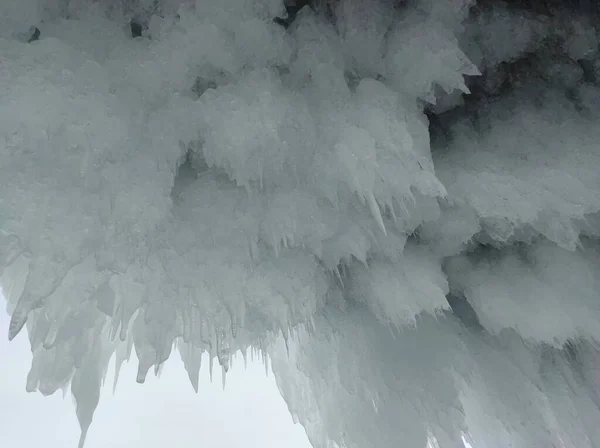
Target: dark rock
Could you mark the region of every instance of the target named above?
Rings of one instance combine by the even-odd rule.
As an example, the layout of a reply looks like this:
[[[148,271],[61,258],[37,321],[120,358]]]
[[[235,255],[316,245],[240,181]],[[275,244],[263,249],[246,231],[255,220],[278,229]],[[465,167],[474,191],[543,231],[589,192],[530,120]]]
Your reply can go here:
[[[140,37],[142,36],[143,28],[141,24],[138,22],[133,20],[130,22],[130,26],[131,34],[132,38]]]
[[[29,33],[29,37],[27,40],[28,43],[31,43],[40,39],[41,32],[37,27],[33,26],[30,30]]]
[[[287,15],[287,18],[276,17],[272,20],[277,24],[287,29],[295,19],[296,16],[301,9],[310,4],[310,0],[285,0],[284,3]]]

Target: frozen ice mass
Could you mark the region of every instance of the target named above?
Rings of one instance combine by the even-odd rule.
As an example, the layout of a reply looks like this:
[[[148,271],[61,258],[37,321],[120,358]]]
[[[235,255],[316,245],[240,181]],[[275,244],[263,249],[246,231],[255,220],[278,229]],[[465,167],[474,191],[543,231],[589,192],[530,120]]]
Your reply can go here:
[[[304,425],[314,448],[535,447],[591,448],[600,446],[600,55],[600,3],[588,0],[4,0],[0,4],[0,282],[11,316],[8,339],[26,330],[33,355],[25,389],[48,395],[67,388],[75,398],[83,448],[105,377],[118,377],[119,367],[130,358],[137,363],[139,384],[172,356],[180,356],[195,390],[203,352],[226,374],[237,351],[259,351],[272,363],[279,387],[293,417]],[[106,371],[115,356],[117,372]]]

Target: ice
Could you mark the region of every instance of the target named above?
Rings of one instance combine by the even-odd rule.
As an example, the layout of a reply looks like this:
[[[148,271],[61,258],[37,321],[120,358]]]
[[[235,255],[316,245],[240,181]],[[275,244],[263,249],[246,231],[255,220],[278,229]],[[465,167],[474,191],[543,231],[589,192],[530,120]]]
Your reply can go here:
[[[337,24],[344,53],[348,65],[362,77],[368,77],[375,78],[385,72],[384,57],[382,49],[386,31],[393,22],[393,18],[389,13],[388,8],[384,1],[364,2],[357,0],[341,2],[337,5],[338,24]]]
[[[196,392],[203,353],[220,366],[223,381],[236,351],[260,353],[267,367],[272,354],[277,381],[293,415],[305,426],[315,447],[462,447],[467,439],[473,447],[598,446],[600,307],[600,175],[598,8],[593,2],[321,0],[301,9],[288,28],[272,21],[285,13],[281,0],[105,0],[7,0],[0,13],[0,283],[8,302],[10,340],[26,327],[33,355],[25,389],[47,395],[71,386],[84,443],[111,356],[115,356],[115,389],[121,366],[135,350],[140,384],[178,352]],[[141,28],[141,36],[131,36],[131,20]]]
[[[406,441],[408,446],[425,446],[431,437],[441,446],[462,447],[464,434],[468,434],[472,446],[514,447],[545,446],[592,446],[598,431],[592,422],[598,414],[597,395],[585,386],[578,366],[588,361],[574,363],[564,351],[542,346],[528,346],[514,333],[496,337],[468,332],[450,316],[437,319],[423,316],[418,327],[390,334],[359,306],[342,311],[331,309],[316,321],[316,331],[301,333],[290,345],[290,360],[281,345],[275,355],[274,370],[291,411],[305,423],[314,446],[327,446],[328,440],[354,447],[375,443],[379,446],[397,446],[398,440]],[[582,358],[589,356],[585,349]]]
[[[455,89],[468,93],[469,91],[464,81],[463,75],[476,75],[480,73],[478,69],[467,57],[459,47],[452,33],[436,24],[421,20],[417,17],[409,17],[402,23],[397,24],[392,30],[388,39],[387,64],[388,76],[395,86],[410,96],[415,96],[435,104],[434,86],[437,86],[447,93],[451,93]]]
[[[462,257],[450,260],[447,270],[451,284],[457,292],[464,294],[475,310],[483,326],[492,334],[497,334],[508,328],[515,329],[523,338],[560,347],[570,340],[586,339],[598,342],[600,338],[599,314],[600,306],[598,299],[600,292],[600,251],[597,243],[586,239],[582,243],[582,247],[574,252],[568,251],[546,243],[537,243],[520,251],[505,252],[499,259],[493,253],[474,256],[469,261]]]
[[[508,7],[508,3],[498,2],[490,8],[482,9],[476,13],[473,21],[468,23],[465,34],[462,38],[469,54],[481,68],[488,68],[493,70],[498,64],[517,59],[526,53],[534,51],[543,44],[543,39],[555,29],[551,24],[552,19],[546,16],[536,15],[530,12]]]
[[[462,425],[453,379],[444,369],[453,358],[460,364],[462,344],[456,334],[430,317],[424,317],[417,329],[406,328],[391,332],[379,324],[360,304],[342,311],[331,309],[315,320],[315,332],[302,332],[291,341],[289,361],[282,350],[274,359],[273,367],[291,412],[298,415],[307,428],[312,443],[316,446],[325,446],[328,438],[341,446],[396,446],[397,440],[402,440],[409,446],[425,446],[429,429],[440,442],[440,446],[458,446],[444,444],[452,438],[444,433]]]
[[[24,36],[31,26],[35,26],[41,17],[42,10],[40,0],[6,0],[2,6],[2,14],[0,18],[0,38],[8,38],[20,36]]]
[[[201,365],[202,355],[202,349],[189,343],[183,342],[178,345],[180,354],[192,386],[197,394],[198,393],[199,381],[199,373]]]
[[[540,234],[562,247],[573,251],[577,246],[582,222],[600,210],[600,184],[594,168],[600,163],[600,155],[595,134],[599,130],[595,116],[588,118],[573,112],[573,105],[549,91],[534,101],[530,92],[524,92],[520,98],[515,96],[494,104],[475,127],[463,121],[457,123],[449,151],[440,151],[439,159],[435,160],[436,172],[448,190],[454,206],[464,210],[459,212],[454,207],[451,216],[463,214],[466,221],[473,212],[479,216],[482,228],[491,240],[504,243]],[[598,231],[589,228],[590,236],[596,236]],[[449,233],[441,227],[435,234]],[[473,225],[473,235],[479,230]]]
[[[351,267],[347,276],[348,288],[352,297],[358,302],[364,302],[376,317],[384,323],[389,323],[398,327],[416,325],[416,319],[421,312],[428,312],[435,315],[446,309],[450,308],[445,296],[449,290],[445,275],[442,271],[440,261],[427,250],[411,244],[405,247],[402,255],[397,263],[391,263],[380,260],[372,260],[368,267],[358,264]]]

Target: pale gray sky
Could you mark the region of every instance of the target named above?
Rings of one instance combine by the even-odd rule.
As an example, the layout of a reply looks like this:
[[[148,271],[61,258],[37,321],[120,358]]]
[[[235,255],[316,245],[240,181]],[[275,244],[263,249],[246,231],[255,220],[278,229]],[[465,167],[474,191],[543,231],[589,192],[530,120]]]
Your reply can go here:
[[[112,367],[87,440],[86,448],[189,448],[193,447],[212,448],[311,448],[302,426],[294,424],[271,374],[267,377],[261,360],[249,361],[246,370],[240,355],[235,361],[233,368],[228,375],[226,389],[222,390],[220,368],[215,366],[213,384],[209,379],[207,362],[202,365],[199,394],[194,393],[181,362],[176,354],[167,363],[159,379],[150,373],[145,385],[135,383],[136,359],[133,354],[131,362],[123,367],[116,394],[112,395]],[[25,382],[31,358],[27,336],[24,332],[9,344],[7,340],[8,317],[5,312],[5,300],[0,296],[0,431],[3,448],[76,448],[79,430],[70,393],[64,398],[60,392],[45,398],[39,393],[25,393]]]

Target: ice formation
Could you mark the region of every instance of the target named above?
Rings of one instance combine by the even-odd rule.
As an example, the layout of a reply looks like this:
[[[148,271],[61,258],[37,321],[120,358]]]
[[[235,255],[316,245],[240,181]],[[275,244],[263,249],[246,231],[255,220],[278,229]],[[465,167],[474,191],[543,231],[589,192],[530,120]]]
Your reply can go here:
[[[195,390],[203,351],[228,371],[233,352],[251,347],[271,355],[278,383],[293,415],[304,425],[315,447],[463,447],[465,439],[475,447],[600,447],[600,193],[600,8],[595,1],[387,0],[320,0],[296,11],[281,0],[3,0],[0,11],[0,273],[11,316],[9,340],[27,327],[33,358],[26,389],[48,394],[71,385],[84,444],[110,357],[115,356],[117,369],[136,352],[140,384],[178,349]]]

